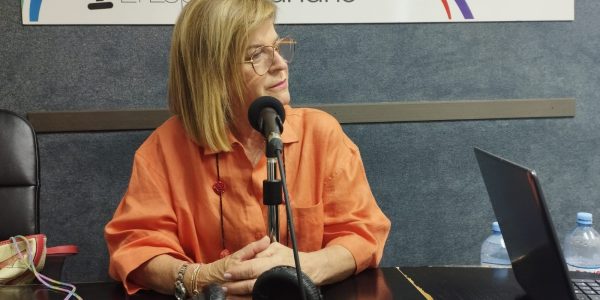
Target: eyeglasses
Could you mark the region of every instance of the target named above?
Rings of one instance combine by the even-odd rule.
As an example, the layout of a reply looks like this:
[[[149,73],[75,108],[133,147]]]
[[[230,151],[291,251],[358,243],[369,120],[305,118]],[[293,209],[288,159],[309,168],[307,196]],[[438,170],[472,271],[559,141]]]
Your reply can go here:
[[[274,60],[275,51],[289,64],[292,60],[296,42],[294,39],[287,37],[276,40],[274,44],[269,46],[270,45],[261,46],[255,49],[250,56],[248,60],[243,61],[243,63],[249,63],[252,65],[253,69],[257,75],[262,76],[267,73],[273,64]]]

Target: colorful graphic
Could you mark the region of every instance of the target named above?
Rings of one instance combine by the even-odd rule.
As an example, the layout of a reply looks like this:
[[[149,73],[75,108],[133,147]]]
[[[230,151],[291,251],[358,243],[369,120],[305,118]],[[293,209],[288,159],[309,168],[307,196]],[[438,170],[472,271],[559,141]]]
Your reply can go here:
[[[29,18],[30,22],[38,22],[39,18],[40,11],[41,7],[42,0],[31,0],[29,3],[30,7],[29,8]],[[23,6],[23,2],[22,0],[22,4]]]
[[[467,0],[455,0],[456,3],[460,10],[462,14],[464,19],[474,19],[474,17],[471,11],[469,6],[466,1]],[[441,0],[446,11],[449,20],[453,20],[452,19],[450,8],[447,0]]]

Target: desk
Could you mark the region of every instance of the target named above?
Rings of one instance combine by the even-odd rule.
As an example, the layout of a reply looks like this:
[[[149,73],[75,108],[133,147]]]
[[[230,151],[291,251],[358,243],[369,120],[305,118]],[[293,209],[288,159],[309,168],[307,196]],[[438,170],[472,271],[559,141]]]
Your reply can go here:
[[[336,299],[424,299],[406,279],[402,273],[409,277],[414,283],[421,288],[435,299],[493,300],[519,299],[524,297],[525,293],[518,284],[510,268],[498,269],[474,267],[400,267],[401,272],[396,268],[384,268],[367,270],[360,274],[333,285],[322,287],[327,300]]]
[[[332,285],[321,287],[325,300],[336,299],[344,300],[361,299],[423,299],[413,286],[406,280],[403,273],[435,299],[472,299],[476,300],[491,299],[521,299],[525,294],[516,281],[510,269],[500,269],[465,267],[400,267],[401,272],[396,268],[383,268],[367,270],[358,275]],[[127,299],[140,300],[172,300],[174,297],[151,292],[144,292],[131,296],[126,295],[120,283],[114,282],[100,282],[96,283],[82,283],[76,284],[78,294],[86,300],[123,300]],[[40,285],[25,285],[21,286],[0,286],[0,300],[43,300],[64,299],[65,294],[51,291]]]

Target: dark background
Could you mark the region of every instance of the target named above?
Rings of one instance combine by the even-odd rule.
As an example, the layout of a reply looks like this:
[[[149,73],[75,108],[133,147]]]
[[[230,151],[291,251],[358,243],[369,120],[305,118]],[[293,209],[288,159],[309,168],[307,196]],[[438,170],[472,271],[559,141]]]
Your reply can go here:
[[[537,170],[560,238],[575,225],[575,212],[585,210],[600,216],[600,122],[595,116],[599,112],[600,2],[592,0],[576,0],[575,22],[522,22],[488,23],[303,25],[278,26],[279,35],[291,35],[298,40],[297,54],[291,69],[291,91],[294,105],[437,100],[476,100],[573,97],[577,102],[575,118],[364,124],[343,125],[344,129],[360,148],[372,189],[381,207],[392,221],[392,229],[385,251],[382,266],[411,266],[479,263],[480,244],[488,234],[494,217],[472,150],[473,146],[479,146]],[[167,59],[172,26],[22,26],[20,1],[0,1],[0,107],[23,114],[35,111],[109,110],[166,108]],[[80,245],[80,254],[68,260],[66,279],[72,281],[91,281],[107,279],[108,257],[102,229],[111,217],[127,185],[134,151],[148,135],[149,131],[114,132],[39,134],[42,180],[41,226],[51,245],[74,243]]]

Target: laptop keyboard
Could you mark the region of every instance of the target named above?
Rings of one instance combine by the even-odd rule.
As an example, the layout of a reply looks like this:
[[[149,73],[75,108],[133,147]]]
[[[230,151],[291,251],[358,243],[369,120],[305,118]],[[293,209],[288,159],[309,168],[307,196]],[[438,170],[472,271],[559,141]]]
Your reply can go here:
[[[577,299],[588,300],[600,300],[600,280],[588,279],[571,279],[574,286],[574,291]]]

